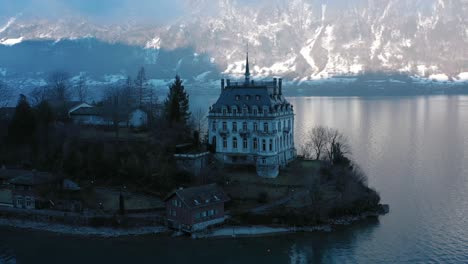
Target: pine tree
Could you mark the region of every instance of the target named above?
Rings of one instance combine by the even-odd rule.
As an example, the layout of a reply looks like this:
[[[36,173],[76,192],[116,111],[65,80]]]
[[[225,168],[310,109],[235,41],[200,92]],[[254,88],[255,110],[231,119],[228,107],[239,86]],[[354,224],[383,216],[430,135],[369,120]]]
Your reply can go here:
[[[21,94],[18,101],[14,115],[8,130],[8,136],[12,143],[21,144],[33,143],[33,137],[35,130],[36,125],[35,122],[35,116],[33,111],[25,95]]]
[[[186,92],[181,79],[177,74],[174,81],[169,88],[169,92],[167,98],[165,102],[165,113],[167,121],[171,123],[181,123],[186,125],[190,118],[191,114],[189,110],[189,96]]]

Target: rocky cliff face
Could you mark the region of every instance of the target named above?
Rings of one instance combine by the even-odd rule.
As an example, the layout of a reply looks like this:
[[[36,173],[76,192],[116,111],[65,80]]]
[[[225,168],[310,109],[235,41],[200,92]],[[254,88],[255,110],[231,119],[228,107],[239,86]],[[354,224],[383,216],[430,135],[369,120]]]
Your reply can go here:
[[[130,57],[138,64],[156,65],[157,74],[172,76],[174,71],[186,70],[187,77],[203,79],[219,77],[218,73],[232,75],[241,74],[244,66],[245,51],[248,43],[253,65],[252,70],[256,76],[281,75],[298,82],[326,78],[338,75],[353,75],[371,71],[398,72],[430,79],[459,81],[468,79],[468,0],[361,0],[351,1],[333,0],[327,1],[287,0],[259,1],[253,5],[241,0],[220,0],[216,1],[200,0],[187,1],[188,15],[169,24],[159,25],[122,24],[116,25],[97,25],[77,17],[51,21],[19,17],[4,19],[4,23],[0,25],[0,43],[9,48],[9,53],[16,51],[13,47],[27,40],[78,40],[82,38],[95,38],[110,45],[121,43],[140,49],[130,54],[121,54],[122,59]],[[49,45],[50,52],[64,54],[73,60],[73,54],[66,54],[67,50],[58,51]],[[96,48],[85,41],[78,44],[83,50]],[[0,61],[0,68],[10,69],[10,63]]]

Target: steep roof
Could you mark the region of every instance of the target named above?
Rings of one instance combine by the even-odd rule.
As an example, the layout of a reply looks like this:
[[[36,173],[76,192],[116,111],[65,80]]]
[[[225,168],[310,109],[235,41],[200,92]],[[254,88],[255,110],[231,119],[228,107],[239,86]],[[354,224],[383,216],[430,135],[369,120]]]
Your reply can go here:
[[[28,171],[27,173],[21,174],[18,176],[10,180],[10,184],[19,185],[31,185],[29,186],[37,185],[48,184],[56,182],[60,179],[56,176],[46,172]]]
[[[243,85],[238,83],[236,83],[223,89],[221,94],[216,103],[212,107],[212,112],[221,112],[223,106],[227,106],[229,110],[233,106],[237,106],[240,112],[244,106],[248,106],[250,112],[253,106],[255,106],[259,109],[263,109],[264,105],[271,109],[280,106],[289,106],[290,104],[283,95],[273,94],[273,90],[275,89],[274,84],[269,82],[260,82],[258,83],[251,83]]]
[[[13,169],[9,169],[1,168],[0,171],[0,179],[5,180],[10,180],[19,176],[27,174],[31,172],[30,170]]]
[[[175,191],[170,194],[165,200],[166,201],[175,195],[177,195],[187,207],[192,208],[203,207],[214,204],[226,202],[230,200],[226,193],[216,184],[209,184],[200,186],[181,189]]]
[[[71,116],[76,115],[97,116],[99,116],[102,114],[102,110],[101,107],[80,107],[82,108],[78,108],[73,111],[69,112]]]

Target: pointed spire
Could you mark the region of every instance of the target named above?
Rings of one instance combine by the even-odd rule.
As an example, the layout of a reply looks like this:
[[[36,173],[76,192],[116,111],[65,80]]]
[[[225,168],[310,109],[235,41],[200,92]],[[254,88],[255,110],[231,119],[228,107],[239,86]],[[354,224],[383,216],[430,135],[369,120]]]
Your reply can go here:
[[[246,63],[245,78],[246,83],[248,83],[250,80],[250,74],[249,59],[248,54],[249,56],[248,49],[248,45],[247,43],[247,48]]]

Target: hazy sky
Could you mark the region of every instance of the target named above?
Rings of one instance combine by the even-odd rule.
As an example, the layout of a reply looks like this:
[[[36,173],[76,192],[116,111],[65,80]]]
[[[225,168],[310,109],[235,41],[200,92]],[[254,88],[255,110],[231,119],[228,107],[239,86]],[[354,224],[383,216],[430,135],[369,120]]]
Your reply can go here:
[[[15,16],[19,14],[25,17],[38,18],[55,18],[62,17],[66,15],[79,15],[93,20],[105,22],[121,22],[128,19],[155,22],[162,21],[176,17],[176,14],[183,12],[183,4],[184,0],[0,0],[0,16],[7,17]]]
[[[66,17],[71,15],[84,17],[92,20],[96,22],[117,23],[132,21],[139,22],[162,22],[187,15],[192,8],[208,11],[207,9],[215,8],[216,4],[219,0],[0,0],[0,18],[16,16],[21,13],[24,18],[59,18]],[[348,8],[356,5],[373,3],[373,5],[385,6],[389,0],[302,0],[305,2],[313,3],[319,6],[325,4],[339,8]],[[239,4],[248,5],[252,8],[256,8],[260,7],[259,3],[264,4],[273,5],[278,4],[283,5],[290,0],[230,0]],[[409,1],[413,3],[422,3],[427,6],[435,0],[400,0],[403,1]]]

